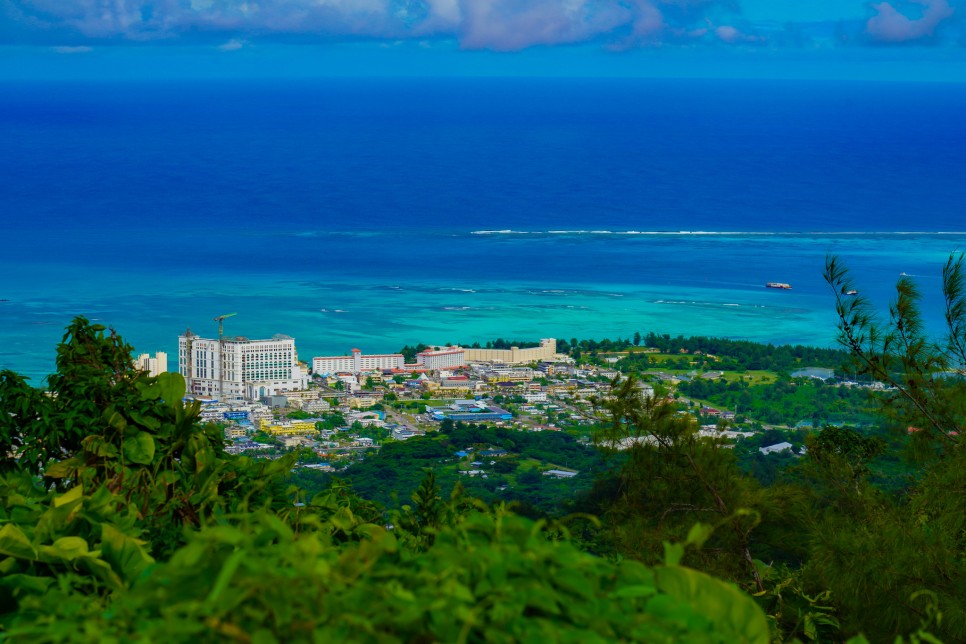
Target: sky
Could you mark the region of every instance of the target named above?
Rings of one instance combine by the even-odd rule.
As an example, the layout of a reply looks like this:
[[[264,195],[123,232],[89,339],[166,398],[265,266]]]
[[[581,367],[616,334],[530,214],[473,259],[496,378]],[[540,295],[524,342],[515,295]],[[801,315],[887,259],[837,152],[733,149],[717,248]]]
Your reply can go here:
[[[589,0],[0,0],[0,80],[200,78],[374,76],[502,76],[737,77],[966,81],[966,0]]]

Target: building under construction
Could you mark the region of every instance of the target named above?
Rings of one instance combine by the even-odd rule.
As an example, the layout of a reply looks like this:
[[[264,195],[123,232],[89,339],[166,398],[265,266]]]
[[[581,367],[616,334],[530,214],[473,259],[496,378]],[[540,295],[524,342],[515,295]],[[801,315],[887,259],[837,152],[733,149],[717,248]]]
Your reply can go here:
[[[264,397],[307,388],[308,370],[299,364],[294,338],[284,335],[275,335],[271,339],[253,340],[243,337],[222,336],[218,339],[202,338],[189,330],[179,336],[179,371],[185,378],[189,394],[214,398],[225,401],[256,400]]]

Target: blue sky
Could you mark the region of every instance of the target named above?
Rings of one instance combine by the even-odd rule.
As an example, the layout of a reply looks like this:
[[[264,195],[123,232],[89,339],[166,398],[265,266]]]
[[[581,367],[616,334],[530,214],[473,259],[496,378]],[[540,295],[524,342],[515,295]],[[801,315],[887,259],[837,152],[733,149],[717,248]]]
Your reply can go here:
[[[592,76],[805,78],[966,81],[966,0],[887,0],[867,2],[852,0],[0,0],[0,79],[365,76]]]

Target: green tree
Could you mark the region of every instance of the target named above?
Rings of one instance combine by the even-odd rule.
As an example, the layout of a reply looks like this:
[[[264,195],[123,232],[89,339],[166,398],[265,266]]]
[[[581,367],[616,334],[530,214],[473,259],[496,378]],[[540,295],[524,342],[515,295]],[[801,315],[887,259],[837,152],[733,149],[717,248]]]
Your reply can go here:
[[[859,373],[889,384],[894,390],[884,400],[883,410],[890,416],[924,430],[922,438],[950,446],[960,442],[959,432],[966,420],[966,382],[961,376],[966,374],[966,276],[964,272],[964,254],[949,257],[943,269],[942,286],[945,307],[946,335],[940,339],[927,336],[920,309],[921,292],[911,276],[902,275],[896,285],[896,298],[889,307],[887,323],[883,324],[877,317],[868,299],[859,293],[846,269],[836,257],[827,257],[824,277],[835,297],[835,309],[839,319],[839,340],[849,351]]]
[[[603,503],[604,521],[611,526],[614,545],[622,554],[653,556],[664,541],[683,538],[696,521],[712,518],[724,528],[715,532],[715,548],[696,552],[691,563],[740,580],[761,592],[764,588],[752,549],[751,533],[759,521],[763,502],[757,484],[738,469],[732,453],[720,441],[699,437],[693,418],[677,414],[676,406],[654,396],[642,395],[635,378],[627,378],[614,385],[610,396],[594,402],[607,416],[593,438],[603,449],[619,450],[626,456],[612,484],[602,483],[597,490],[610,488],[612,496]]]
[[[962,255],[949,257],[943,271],[946,329],[944,337],[929,338],[922,320],[919,288],[909,276],[899,277],[895,297],[884,323],[854,285],[847,270],[835,256],[826,259],[825,278],[833,294],[839,321],[839,340],[851,353],[857,371],[890,385],[894,389],[882,398],[882,410],[904,436],[912,428],[913,457],[923,473],[903,497],[889,497],[866,483],[868,459],[883,448],[844,431],[812,441],[816,454],[808,454],[821,495],[814,502],[815,527],[810,556],[803,573],[812,587],[828,589],[841,610],[843,627],[879,640],[913,630],[931,610],[941,612],[941,620],[933,624],[935,634],[954,642],[966,639],[966,469],[966,451],[962,439],[966,385],[961,377],[950,377],[966,363],[966,295]]]

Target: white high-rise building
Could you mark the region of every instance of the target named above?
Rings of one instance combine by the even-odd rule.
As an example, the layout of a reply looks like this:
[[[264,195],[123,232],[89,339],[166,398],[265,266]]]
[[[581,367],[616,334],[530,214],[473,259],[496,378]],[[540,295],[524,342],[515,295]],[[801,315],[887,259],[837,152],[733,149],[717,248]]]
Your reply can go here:
[[[252,340],[242,337],[225,337],[221,340],[198,337],[189,331],[179,337],[179,371],[186,379],[189,394],[208,396],[227,401],[238,400],[256,400],[264,396],[283,394],[287,391],[306,389],[308,384],[308,371],[299,364],[294,339],[285,335],[276,335],[266,340]]]
[[[167,371],[167,354],[164,352],[156,352],[153,357],[147,353],[140,354],[135,361],[135,367],[140,370],[148,372],[151,377],[155,377]]]

